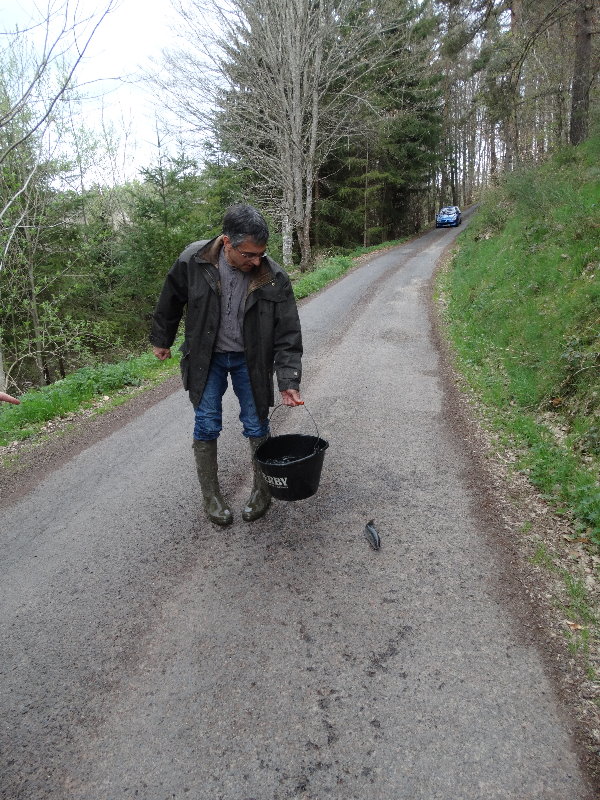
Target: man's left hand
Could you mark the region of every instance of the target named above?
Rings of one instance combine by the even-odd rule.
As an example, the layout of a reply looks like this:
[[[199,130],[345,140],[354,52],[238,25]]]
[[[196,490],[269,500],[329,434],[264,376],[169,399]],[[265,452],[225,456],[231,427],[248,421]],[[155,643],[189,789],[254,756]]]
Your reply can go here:
[[[300,394],[298,390],[291,389],[280,392],[283,405],[292,406],[303,405],[304,401],[301,399]]]

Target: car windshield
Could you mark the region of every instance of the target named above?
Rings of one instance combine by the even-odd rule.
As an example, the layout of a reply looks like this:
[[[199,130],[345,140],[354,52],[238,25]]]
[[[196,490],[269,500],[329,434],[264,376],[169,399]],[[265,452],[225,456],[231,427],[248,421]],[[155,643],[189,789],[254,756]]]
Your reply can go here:
[[[447,208],[442,208],[440,212],[442,214],[453,214],[455,213],[455,209],[452,207],[445,207]]]

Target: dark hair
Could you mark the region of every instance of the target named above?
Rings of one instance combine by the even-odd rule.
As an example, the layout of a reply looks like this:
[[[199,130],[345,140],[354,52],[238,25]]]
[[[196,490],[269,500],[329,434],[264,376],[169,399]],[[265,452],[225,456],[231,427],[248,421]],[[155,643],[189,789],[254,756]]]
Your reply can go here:
[[[269,232],[267,224],[263,216],[257,209],[250,205],[242,204],[237,204],[228,208],[223,219],[223,234],[228,236],[233,246],[237,246],[250,237],[257,245],[266,245],[269,237]]]

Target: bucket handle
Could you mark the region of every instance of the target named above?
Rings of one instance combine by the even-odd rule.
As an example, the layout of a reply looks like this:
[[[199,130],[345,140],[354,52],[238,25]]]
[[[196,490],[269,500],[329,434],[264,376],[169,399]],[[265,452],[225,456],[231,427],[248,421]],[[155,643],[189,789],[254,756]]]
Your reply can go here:
[[[315,420],[304,402],[297,405],[301,405],[308,414],[312,421],[315,427],[317,434],[317,439],[315,443],[314,453],[318,450],[319,431]],[[285,406],[287,404],[281,403],[275,406],[269,417],[269,422],[271,422],[272,417],[278,409]],[[269,437],[271,436],[270,429],[269,431]]]

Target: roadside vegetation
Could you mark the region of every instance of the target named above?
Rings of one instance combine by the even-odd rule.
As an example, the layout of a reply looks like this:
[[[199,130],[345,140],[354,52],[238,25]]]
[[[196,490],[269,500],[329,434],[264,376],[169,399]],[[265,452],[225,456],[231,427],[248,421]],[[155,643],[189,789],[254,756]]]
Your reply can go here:
[[[445,312],[460,371],[483,404],[502,441],[519,454],[517,465],[558,513],[571,517],[579,534],[600,550],[600,406],[600,137],[595,137],[580,147],[563,151],[542,167],[515,171],[485,197],[472,224],[461,237],[460,245],[450,268],[441,277],[439,289],[445,300]]]
[[[436,291],[455,361],[456,369],[494,446],[509,469],[526,477],[559,524],[535,525],[536,510],[526,511],[519,530],[533,568],[541,571],[540,578],[556,615],[555,624],[565,637],[571,657],[580,656],[585,678],[592,683],[585,696],[597,699],[600,674],[600,341],[600,136],[576,148],[562,151],[544,166],[514,171],[485,196],[472,222],[460,236],[454,255],[438,276]],[[597,710],[590,711],[590,699],[582,701],[588,718],[595,718]]]
[[[161,362],[150,352],[135,356],[114,364],[104,364],[82,368],[49,386],[31,390],[20,396],[20,404],[0,407],[0,446],[30,438],[41,431],[45,423],[94,407],[99,412],[103,412],[127,400],[130,395],[116,395],[121,389],[138,387],[142,390],[152,386],[175,373],[179,362],[179,351],[173,350],[174,358],[166,362]],[[99,407],[97,401],[101,398],[110,402]]]

